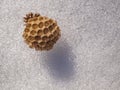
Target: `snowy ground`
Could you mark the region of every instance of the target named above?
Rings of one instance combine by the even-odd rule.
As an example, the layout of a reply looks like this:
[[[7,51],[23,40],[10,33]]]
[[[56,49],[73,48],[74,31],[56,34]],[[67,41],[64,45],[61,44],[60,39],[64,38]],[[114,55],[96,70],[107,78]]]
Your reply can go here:
[[[120,90],[120,0],[0,0],[0,90]],[[39,12],[41,15],[50,17],[51,18],[56,19],[62,31],[62,35],[60,39],[52,50],[47,52],[38,52],[34,50],[29,48],[23,41],[22,34],[24,28],[23,24],[23,17],[29,12]]]

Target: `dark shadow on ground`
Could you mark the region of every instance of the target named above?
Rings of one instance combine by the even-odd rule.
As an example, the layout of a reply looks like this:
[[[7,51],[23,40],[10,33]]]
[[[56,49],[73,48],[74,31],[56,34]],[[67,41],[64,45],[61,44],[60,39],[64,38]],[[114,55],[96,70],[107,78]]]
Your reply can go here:
[[[57,46],[51,51],[46,55],[47,57],[45,61],[47,65],[48,69],[48,70],[50,74],[54,79],[61,80],[70,80],[74,74],[75,73],[74,68],[74,58],[75,58],[74,54],[73,54],[71,49],[69,45],[64,41],[61,41],[59,45],[58,43]]]

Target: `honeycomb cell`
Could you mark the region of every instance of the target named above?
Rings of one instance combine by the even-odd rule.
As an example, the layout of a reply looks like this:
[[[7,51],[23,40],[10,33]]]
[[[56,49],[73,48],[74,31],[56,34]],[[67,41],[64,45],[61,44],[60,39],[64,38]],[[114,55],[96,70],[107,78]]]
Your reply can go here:
[[[35,48],[36,50],[40,50],[40,46],[39,45],[35,45]]]
[[[37,29],[38,27],[38,25],[37,24],[33,24],[32,27],[33,29]]]
[[[49,26],[49,21],[46,21],[45,24],[46,27]]]
[[[49,31],[51,32],[53,30],[53,26],[51,26],[53,25],[49,26]]]
[[[46,28],[43,30],[44,34],[46,34],[50,31],[48,30],[50,29]]]
[[[54,29],[57,25],[56,23],[53,23],[52,27],[53,26]]]
[[[29,45],[29,48],[33,48],[33,46],[31,45]]]
[[[41,37],[39,36],[35,36],[35,40],[41,40]]]
[[[40,22],[38,26],[40,27],[38,28],[42,28],[44,26],[43,22]]]
[[[54,36],[51,34],[50,36],[49,34],[49,39],[52,40]]]
[[[28,41],[33,41],[34,39],[34,37],[30,36],[28,37]]]
[[[28,34],[24,33],[23,36],[25,38],[29,37],[28,36]]]
[[[39,17],[40,22],[42,19],[43,21],[43,17]]]
[[[38,45],[38,43],[39,42],[35,41],[33,42],[32,43],[33,47],[34,46]]]
[[[43,36],[42,39],[43,41],[47,41],[48,40],[47,36]]]
[[[29,35],[25,34],[25,38],[29,37],[27,36]]]
[[[50,43],[46,43],[46,49],[48,47],[52,47],[54,45],[50,45]]]
[[[46,20],[49,18],[45,16],[44,17],[43,19]]]
[[[47,45],[50,45],[51,44],[49,40],[47,43]]]
[[[43,32],[40,28],[37,33],[38,35],[42,35],[43,33]]]
[[[30,33],[31,35],[35,35],[36,33],[35,29],[34,31],[33,29]]]
[[[24,28],[26,29],[24,30],[26,33],[30,31],[29,30],[28,28]]]
[[[53,32],[54,37],[55,36],[59,35],[58,34],[56,30]]]
[[[31,18],[27,21],[30,22],[34,21],[33,20],[33,18]]]
[[[57,25],[56,30],[59,34],[60,30],[60,29]]]
[[[47,43],[43,42],[38,43],[42,46],[43,46]]]
[[[53,41],[49,41],[46,43],[50,46],[53,45],[54,42]]]
[[[57,31],[60,31],[60,28],[58,26],[56,27]]]
[[[26,27],[29,28],[31,27],[31,24],[26,24]]]
[[[38,20],[36,16],[35,18],[34,16],[33,21],[37,21]]]
[[[48,22],[51,24],[53,22],[52,18],[51,20],[50,18]]]
[[[58,37],[54,37],[53,41],[56,42],[58,39]]]

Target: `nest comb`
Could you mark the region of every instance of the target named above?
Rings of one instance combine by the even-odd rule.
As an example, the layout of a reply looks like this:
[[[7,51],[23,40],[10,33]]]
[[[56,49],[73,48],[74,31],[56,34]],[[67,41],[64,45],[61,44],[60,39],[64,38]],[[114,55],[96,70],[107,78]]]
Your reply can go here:
[[[49,50],[52,49],[54,45],[60,37],[61,35],[59,26],[58,26],[56,21],[50,18],[44,16],[40,16],[42,15],[35,13],[37,14],[30,13],[25,16],[27,17],[24,17],[25,27],[24,32],[23,30],[23,35],[24,41],[28,44],[30,48],[35,48],[33,49],[41,51],[45,50]]]

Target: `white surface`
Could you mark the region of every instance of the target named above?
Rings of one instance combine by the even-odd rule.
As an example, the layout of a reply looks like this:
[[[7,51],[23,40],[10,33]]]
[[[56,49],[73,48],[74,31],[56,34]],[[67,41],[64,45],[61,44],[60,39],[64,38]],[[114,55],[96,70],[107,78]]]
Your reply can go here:
[[[120,90],[120,0],[0,0],[0,90]],[[33,49],[29,49],[27,45],[23,42],[22,33],[24,28],[23,24],[23,17],[29,12],[38,12],[42,15],[50,17],[56,19],[62,31],[62,36],[55,46],[54,49],[48,52],[37,52]]]

